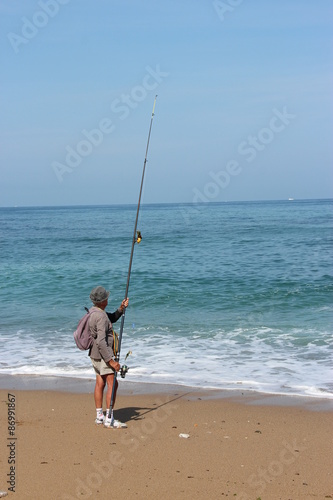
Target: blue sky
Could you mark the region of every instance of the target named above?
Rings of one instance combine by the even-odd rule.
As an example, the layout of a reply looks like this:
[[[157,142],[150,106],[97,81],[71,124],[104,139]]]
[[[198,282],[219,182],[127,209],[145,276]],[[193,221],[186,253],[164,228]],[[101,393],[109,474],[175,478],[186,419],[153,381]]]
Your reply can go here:
[[[1,167],[0,206],[137,203],[138,194],[154,97],[158,93],[150,145],[142,203],[318,198],[332,197],[333,186],[332,161],[333,114],[332,109],[332,0],[282,0],[278,1],[248,0],[204,1],[194,0],[140,1],[86,0],[3,0],[0,5],[1,29]]]

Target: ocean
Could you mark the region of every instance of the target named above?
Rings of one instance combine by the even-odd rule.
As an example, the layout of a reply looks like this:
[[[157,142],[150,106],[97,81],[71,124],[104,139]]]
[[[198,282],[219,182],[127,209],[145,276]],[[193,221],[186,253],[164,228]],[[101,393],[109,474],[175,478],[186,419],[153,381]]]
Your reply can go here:
[[[333,200],[290,200],[286,201],[148,205],[141,205],[138,227],[142,234],[142,242],[135,245],[129,292],[130,304],[126,312],[121,357],[122,363],[127,352],[132,351],[126,362],[130,370],[122,381],[182,384],[191,387],[257,391],[265,393],[333,398],[332,355],[333,285],[332,252]],[[94,375],[87,353],[77,349],[72,335],[85,308],[91,306],[89,295],[92,288],[100,284],[111,291],[108,310],[113,312],[124,298],[136,211],[136,205],[121,206],[35,207],[0,208],[0,298],[2,306],[0,325],[1,356],[0,374],[39,375],[93,379]],[[120,321],[113,326],[119,331]]]

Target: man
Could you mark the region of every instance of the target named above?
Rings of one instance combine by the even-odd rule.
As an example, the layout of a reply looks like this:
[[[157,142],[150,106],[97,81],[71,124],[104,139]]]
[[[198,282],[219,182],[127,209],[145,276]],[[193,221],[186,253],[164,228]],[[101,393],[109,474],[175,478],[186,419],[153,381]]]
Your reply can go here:
[[[121,369],[120,364],[115,359],[112,323],[117,321],[121,316],[124,310],[128,305],[128,298],[123,300],[120,307],[113,313],[107,313],[105,310],[108,304],[108,300],[110,292],[101,286],[98,286],[91,291],[90,296],[93,306],[90,310],[91,313],[89,321],[90,332],[93,338],[93,342],[90,348],[89,353],[96,375],[96,381],[94,395],[96,410],[96,424],[104,424],[105,427],[118,428],[128,427],[127,425],[116,420],[111,415],[111,418],[107,418],[111,400],[112,389],[114,381],[115,373]],[[104,419],[103,408],[103,396],[105,385],[107,385],[106,400],[106,416]],[[114,402],[115,402],[118,383],[116,379],[115,384]]]

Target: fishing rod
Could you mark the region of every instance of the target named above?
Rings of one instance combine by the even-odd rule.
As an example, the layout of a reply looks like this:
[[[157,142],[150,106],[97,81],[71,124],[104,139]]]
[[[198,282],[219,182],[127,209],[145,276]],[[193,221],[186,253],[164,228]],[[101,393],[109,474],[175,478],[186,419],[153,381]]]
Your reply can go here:
[[[148,136],[142,175],[140,189],[135,222],[132,242],[130,258],[127,279],[125,295],[125,299],[127,299],[128,295],[129,286],[134,250],[135,243],[140,243],[141,239],[142,239],[140,231],[137,231],[137,226],[139,214],[144,179],[146,167],[150,138],[157,96],[155,95]],[[126,308],[124,308],[121,319],[120,331],[119,332],[118,349],[115,358],[116,361],[119,362],[121,347],[125,317]],[[113,413],[113,409],[117,374],[115,370],[114,377],[111,398],[110,406],[109,411],[107,416],[110,418]],[[121,369],[121,376],[124,377],[128,369],[125,364]]]

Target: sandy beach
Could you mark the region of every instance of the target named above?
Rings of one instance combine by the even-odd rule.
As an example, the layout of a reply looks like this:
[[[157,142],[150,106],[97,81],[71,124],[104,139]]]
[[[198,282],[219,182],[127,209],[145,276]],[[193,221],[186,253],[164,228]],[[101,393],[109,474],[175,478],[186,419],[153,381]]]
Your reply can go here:
[[[238,500],[271,500],[322,499],[333,498],[332,459],[333,416],[331,403],[318,400],[273,397],[249,393],[232,394],[193,390],[185,387],[143,386],[136,384],[121,383],[115,412],[117,418],[127,423],[128,429],[108,429],[94,424],[95,413],[91,381],[84,384],[85,392],[79,392],[80,381],[74,381],[64,390],[64,380],[46,380],[42,383],[25,383],[24,390],[19,389],[21,379],[9,378],[8,388],[1,379],[1,396],[0,491],[8,492],[8,498],[23,499],[58,499],[113,498],[141,499],[234,498]]]

